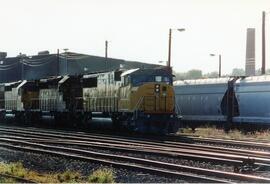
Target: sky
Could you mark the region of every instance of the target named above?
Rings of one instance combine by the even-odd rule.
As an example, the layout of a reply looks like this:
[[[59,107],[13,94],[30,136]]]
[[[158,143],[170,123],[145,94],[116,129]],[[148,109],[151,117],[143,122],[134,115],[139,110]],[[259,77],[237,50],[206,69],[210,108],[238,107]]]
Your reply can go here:
[[[105,39],[109,44],[108,53],[109,57],[157,64],[168,60],[168,43],[169,29],[172,28],[172,53],[171,60],[174,71],[185,72],[191,69],[199,69],[206,73],[218,70],[218,57],[209,57],[212,53],[222,55],[222,74],[230,74],[233,68],[244,68],[245,64],[246,34],[246,28],[256,28],[256,68],[261,68],[261,43],[262,11],[269,12],[266,16],[266,66],[270,69],[270,47],[270,0],[264,0],[0,0],[0,50],[7,52],[9,57],[18,55],[20,52],[29,55],[33,55],[42,50],[48,50],[54,54],[59,48],[61,52],[66,47],[70,51],[99,56],[105,56]],[[176,28],[185,28],[185,32],[178,32]]]

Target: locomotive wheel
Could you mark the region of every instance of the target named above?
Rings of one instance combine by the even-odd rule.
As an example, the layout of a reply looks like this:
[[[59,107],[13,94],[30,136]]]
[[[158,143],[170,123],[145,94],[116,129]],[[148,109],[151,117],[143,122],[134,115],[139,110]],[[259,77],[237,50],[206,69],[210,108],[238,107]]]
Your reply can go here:
[[[112,122],[114,127],[119,128],[121,127],[121,123],[119,118],[115,117],[116,118],[112,118]]]
[[[80,115],[82,116],[81,121],[82,128],[83,127],[87,127],[89,123],[90,120],[91,122],[92,118],[92,114],[91,113],[87,113],[87,114]]]
[[[122,126],[122,124],[123,118],[119,118],[121,117],[117,114],[113,114],[111,117],[113,126],[115,128],[121,128]]]

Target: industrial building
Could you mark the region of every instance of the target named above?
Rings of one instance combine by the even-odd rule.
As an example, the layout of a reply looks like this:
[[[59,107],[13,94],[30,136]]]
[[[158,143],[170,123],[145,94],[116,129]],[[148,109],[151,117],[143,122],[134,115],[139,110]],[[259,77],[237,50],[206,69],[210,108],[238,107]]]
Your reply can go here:
[[[107,71],[122,68],[128,69],[133,68],[153,68],[161,65],[150,64],[134,61],[128,61],[120,59],[109,58],[89,55],[70,52],[51,54],[47,51],[43,51],[34,56],[29,56],[21,54],[16,57],[6,57],[6,53],[1,52],[0,57],[0,83],[16,81],[26,79],[37,79],[49,77],[49,76],[66,75],[66,74],[73,75],[83,74],[100,71]]]

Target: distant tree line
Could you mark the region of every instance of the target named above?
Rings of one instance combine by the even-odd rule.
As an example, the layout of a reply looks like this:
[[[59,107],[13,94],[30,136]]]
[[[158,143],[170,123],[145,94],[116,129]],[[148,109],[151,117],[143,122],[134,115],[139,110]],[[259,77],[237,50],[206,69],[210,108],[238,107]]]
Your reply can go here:
[[[218,72],[216,72],[216,71],[204,74],[203,75],[202,70],[197,69],[193,69],[186,72],[174,72],[175,78],[175,80],[195,79],[208,78],[217,78],[218,76]],[[232,74],[222,75],[223,77],[230,76],[245,76],[245,70],[241,68],[234,68],[231,73]],[[257,69],[255,72],[256,75],[260,75],[261,73],[261,69]],[[266,72],[266,74],[270,74],[270,69],[267,69]]]

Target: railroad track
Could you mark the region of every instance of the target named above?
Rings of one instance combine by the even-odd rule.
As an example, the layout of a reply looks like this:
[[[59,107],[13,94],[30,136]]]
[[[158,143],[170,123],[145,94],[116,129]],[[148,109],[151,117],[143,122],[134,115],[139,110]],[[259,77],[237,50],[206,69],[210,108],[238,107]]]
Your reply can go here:
[[[49,137],[58,138],[64,138],[65,140],[61,142],[63,145],[66,139],[70,139],[68,144],[73,144],[84,146],[97,146],[95,141],[98,141],[98,146],[101,146],[101,143],[106,146],[114,144],[117,144],[118,147],[127,147],[127,145],[133,146],[142,147],[157,151],[169,151],[174,154],[179,153],[190,153],[191,148],[193,153],[201,156],[195,158],[207,160],[215,160],[216,157],[223,159],[238,160],[244,163],[248,163],[252,160],[256,165],[260,165],[269,166],[270,160],[269,161],[270,153],[266,152],[235,149],[229,148],[221,148],[212,146],[198,145],[192,145],[184,143],[174,142],[165,141],[164,143],[157,142],[153,142],[137,140],[131,140],[127,139],[110,137],[102,135],[80,135],[79,138],[77,134],[71,133],[65,133],[57,132],[57,134],[51,132],[46,130],[38,130],[38,132],[31,132],[28,130],[26,131],[21,129],[19,130],[15,130],[7,129],[9,130],[4,130],[0,128],[0,132],[4,133],[5,131],[9,131],[9,135],[16,136],[21,136],[26,133],[30,136],[40,138],[45,138]],[[50,142],[53,144],[59,143],[62,140],[54,140]],[[34,140],[37,141],[45,141],[43,140]],[[186,156],[182,154],[181,156]]]
[[[270,178],[266,178],[249,175],[228,172],[212,170],[193,167],[167,163],[145,159],[138,158],[126,156],[121,156],[113,154],[108,154],[90,151],[73,148],[68,148],[57,146],[51,146],[43,144],[34,143],[30,143],[25,141],[21,141],[8,139],[4,140],[2,138],[1,142],[7,142],[5,143],[0,143],[0,146],[19,150],[40,153],[44,154],[44,153],[52,155],[61,156],[74,159],[86,161],[95,162],[107,165],[112,165],[115,167],[140,170],[156,174],[161,174],[167,176],[177,177],[183,179],[190,179],[197,180],[201,182],[220,182],[225,183],[230,181],[224,179],[229,178],[232,180],[244,181],[255,182],[270,182]]]
[[[237,141],[252,142],[267,143],[269,143],[269,140],[265,139],[261,139],[261,138],[258,139],[254,138],[250,138],[247,137],[239,139],[233,138],[225,138],[222,140]],[[203,138],[209,139],[207,138],[214,139],[222,139],[222,137],[217,138],[217,137],[212,136],[202,137],[202,136],[190,133],[181,133],[176,136],[179,136],[194,138],[200,138],[205,139]]]
[[[66,132],[57,131],[57,133],[53,131],[49,130],[39,130],[41,129],[33,130],[29,130],[20,128],[16,128],[14,131],[13,128],[0,128],[0,132],[4,133],[8,131],[9,135],[20,136],[26,133],[30,136],[38,138],[43,138],[50,137],[61,139],[77,140],[77,144],[82,143],[96,143],[92,141],[95,141],[119,145],[121,143],[126,146],[127,144],[130,145],[144,146],[144,147],[156,149],[170,150],[172,152],[179,152],[183,148],[188,149],[189,153],[191,148],[194,151],[199,151],[202,153],[206,153],[202,151],[213,152],[223,154],[222,156],[226,157],[226,154],[231,154],[227,156],[232,158],[232,154],[239,156],[244,156],[242,159],[246,156],[248,160],[257,158],[258,161],[262,161],[269,164],[270,153],[263,151],[258,151],[241,149],[227,148],[214,146],[204,145],[200,145],[187,143],[167,141],[158,141],[146,139],[137,139],[129,137],[123,137],[103,135],[91,134],[84,134],[80,132],[80,136],[78,138],[78,133]],[[213,154],[209,156],[214,156]]]
[[[1,140],[0,146],[13,149],[24,151],[33,152],[43,154],[47,154],[55,156],[65,157],[67,158],[85,161],[99,163],[99,164],[112,166],[118,168],[123,168],[135,170],[144,171],[150,173],[157,174],[165,176],[174,177],[184,179],[190,179],[203,182],[219,182],[226,183],[227,181],[222,179],[214,178],[206,177],[208,176],[197,175],[185,172],[178,172],[188,169],[181,166],[159,162],[155,162],[148,160],[129,157],[123,156],[118,156],[111,154],[104,154],[96,152],[92,152],[78,149],[70,148],[65,148],[57,146],[50,146],[42,144],[37,144],[20,141],[5,140],[3,144],[3,140]],[[257,181],[261,181],[266,182],[265,178],[257,178],[251,177]],[[198,170],[194,170],[198,173],[203,172],[207,173],[208,170],[202,171]],[[189,169],[193,171],[194,168],[190,167]],[[241,175],[237,176],[241,178]]]
[[[195,136],[183,136],[185,137],[178,136],[172,135],[174,136],[168,136],[163,140],[182,141],[183,141],[183,139],[190,142],[194,142],[208,144],[218,144],[228,146],[235,146],[244,147],[252,149],[267,150],[269,151],[270,149],[270,141],[263,140],[265,141],[247,140],[224,139],[216,138],[203,138]]]
[[[217,145],[221,145],[233,147],[237,146],[241,148],[246,148],[252,150],[256,149],[261,150],[265,150],[270,151],[270,145],[269,141],[265,140],[260,141],[252,139],[242,140],[225,139],[213,138],[203,138],[196,136],[185,135],[183,136],[175,135],[161,136],[150,136],[134,135],[137,137],[131,137],[130,135],[122,134],[124,135],[106,134],[103,133],[99,134],[94,134],[94,135],[107,137],[108,138],[114,137],[115,138],[121,138],[137,140],[144,140],[142,141],[148,140],[152,141],[153,140],[169,143],[170,142],[174,144],[179,144],[179,142],[183,142],[195,144],[199,144],[197,143],[209,145],[210,144]],[[64,134],[68,134],[70,132],[63,131],[59,131],[59,132]],[[87,135],[82,135],[83,137],[87,137]],[[81,132],[79,133],[85,134],[85,132]],[[50,131],[47,128],[46,131]]]
[[[165,146],[155,146],[148,144],[144,143],[136,144],[131,142],[109,141],[103,139],[99,139],[95,138],[94,140],[83,140],[83,141],[78,138],[70,139],[57,138],[49,139],[45,137],[39,136],[28,136],[28,138],[22,137],[24,135],[16,133],[11,133],[11,135],[1,135],[0,138],[10,138],[20,140],[24,140],[39,143],[57,144],[78,146],[83,147],[90,147],[108,149],[118,151],[123,151],[127,152],[127,151],[135,153],[146,153],[160,155],[165,156],[169,156],[177,158],[183,158],[195,160],[200,161],[208,161],[216,162],[238,166],[250,162],[252,159],[254,166],[261,166],[270,168],[270,159],[266,159],[258,157],[252,156],[254,157],[249,157],[230,154],[221,154],[203,151],[199,151],[193,150],[191,155],[190,149],[169,148]],[[14,137],[18,135],[20,137]]]
[[[154,172],[157,168],[161,168],[165,169],[167,174],[171,173],[170,175],[176,176],[176,172],[180,171],[191,172],[187,173],[178,173],[178,177],[188,177],[195,179],[202,177],[204,182],[212,182],[216,179],[216,182],[223,182],[227,180],[211,178],[207,181],[204,180],[209,176],[228,178],[235,180],[258,182],[270,182],[270,179],[249,175],[204,169],[159,162],[152,160],[138,158],[126,157],[100,153],[81,149],[63,147],[63,145],[67,145],[72,144],[78,146],[90,147],[93,146],[100,146],[108,149],[108,147],[124,151],[132,151],[136,150],[142,153],[153,153],[166,155],[177,155],[181,158],[183,156],[191,158],[195,158],[195,154],[191,155],[186,153],[181,155],[181,150],[174,150],[170,147],[165,148],[161,146],[162,144],[158,142],[152,142],[151,146],[142,141],[136,140],[129,142],[127,140],[120,142],[119,138],[112,138],[112,137],[105,139],[101,136],[98,140],[98,135],[86,135],[78,137],[78,134],[67,132],[54,132],[50,130],[41,130],[37,129],[29,131],[22,128],[6,128],[1,127],[0,132],[2,133],[0,138],[1,146],[28,151],[32,151],[28,149],[33,147],[34,151],[41,153],[45,150],[44,153],[51,154],[63,153],[63,155],[72,154],[74,158],[79,155],[78,159],[86,154],[88,159],[92,160],[98,157],[101,159],[109,159],[123,161],[120,165],[126,168],[123,164],[128,161],[135,164],[146,165],[144,169],[149,168],[151,169],[147,172]],[[208,160],[216,161],[214,157],[206,157],[206,155],[197,156],[196,159],[210,159]],[[239,160],[230,159],[230,163],[239,164]],[[215,158],[228,164],[228,159]],[[100,160],[97,162],[101,162],[104,164],[116,165],[113,163],[103,162]],[[268,167],[269,165],[262,163],[256,163],[259,165]],[[61,146],[49,145],[47,144],[57,144]],[[192,173],[196,173],[196,176],[189,174]],[[197,176],[199,174],[204,174],[204,176]],[[130,145],[128,149],[123,147],[127,147],[127,145]],[[2,135],[6,133],[10,135]],[[155,171],[160,173],[163,171]]]

